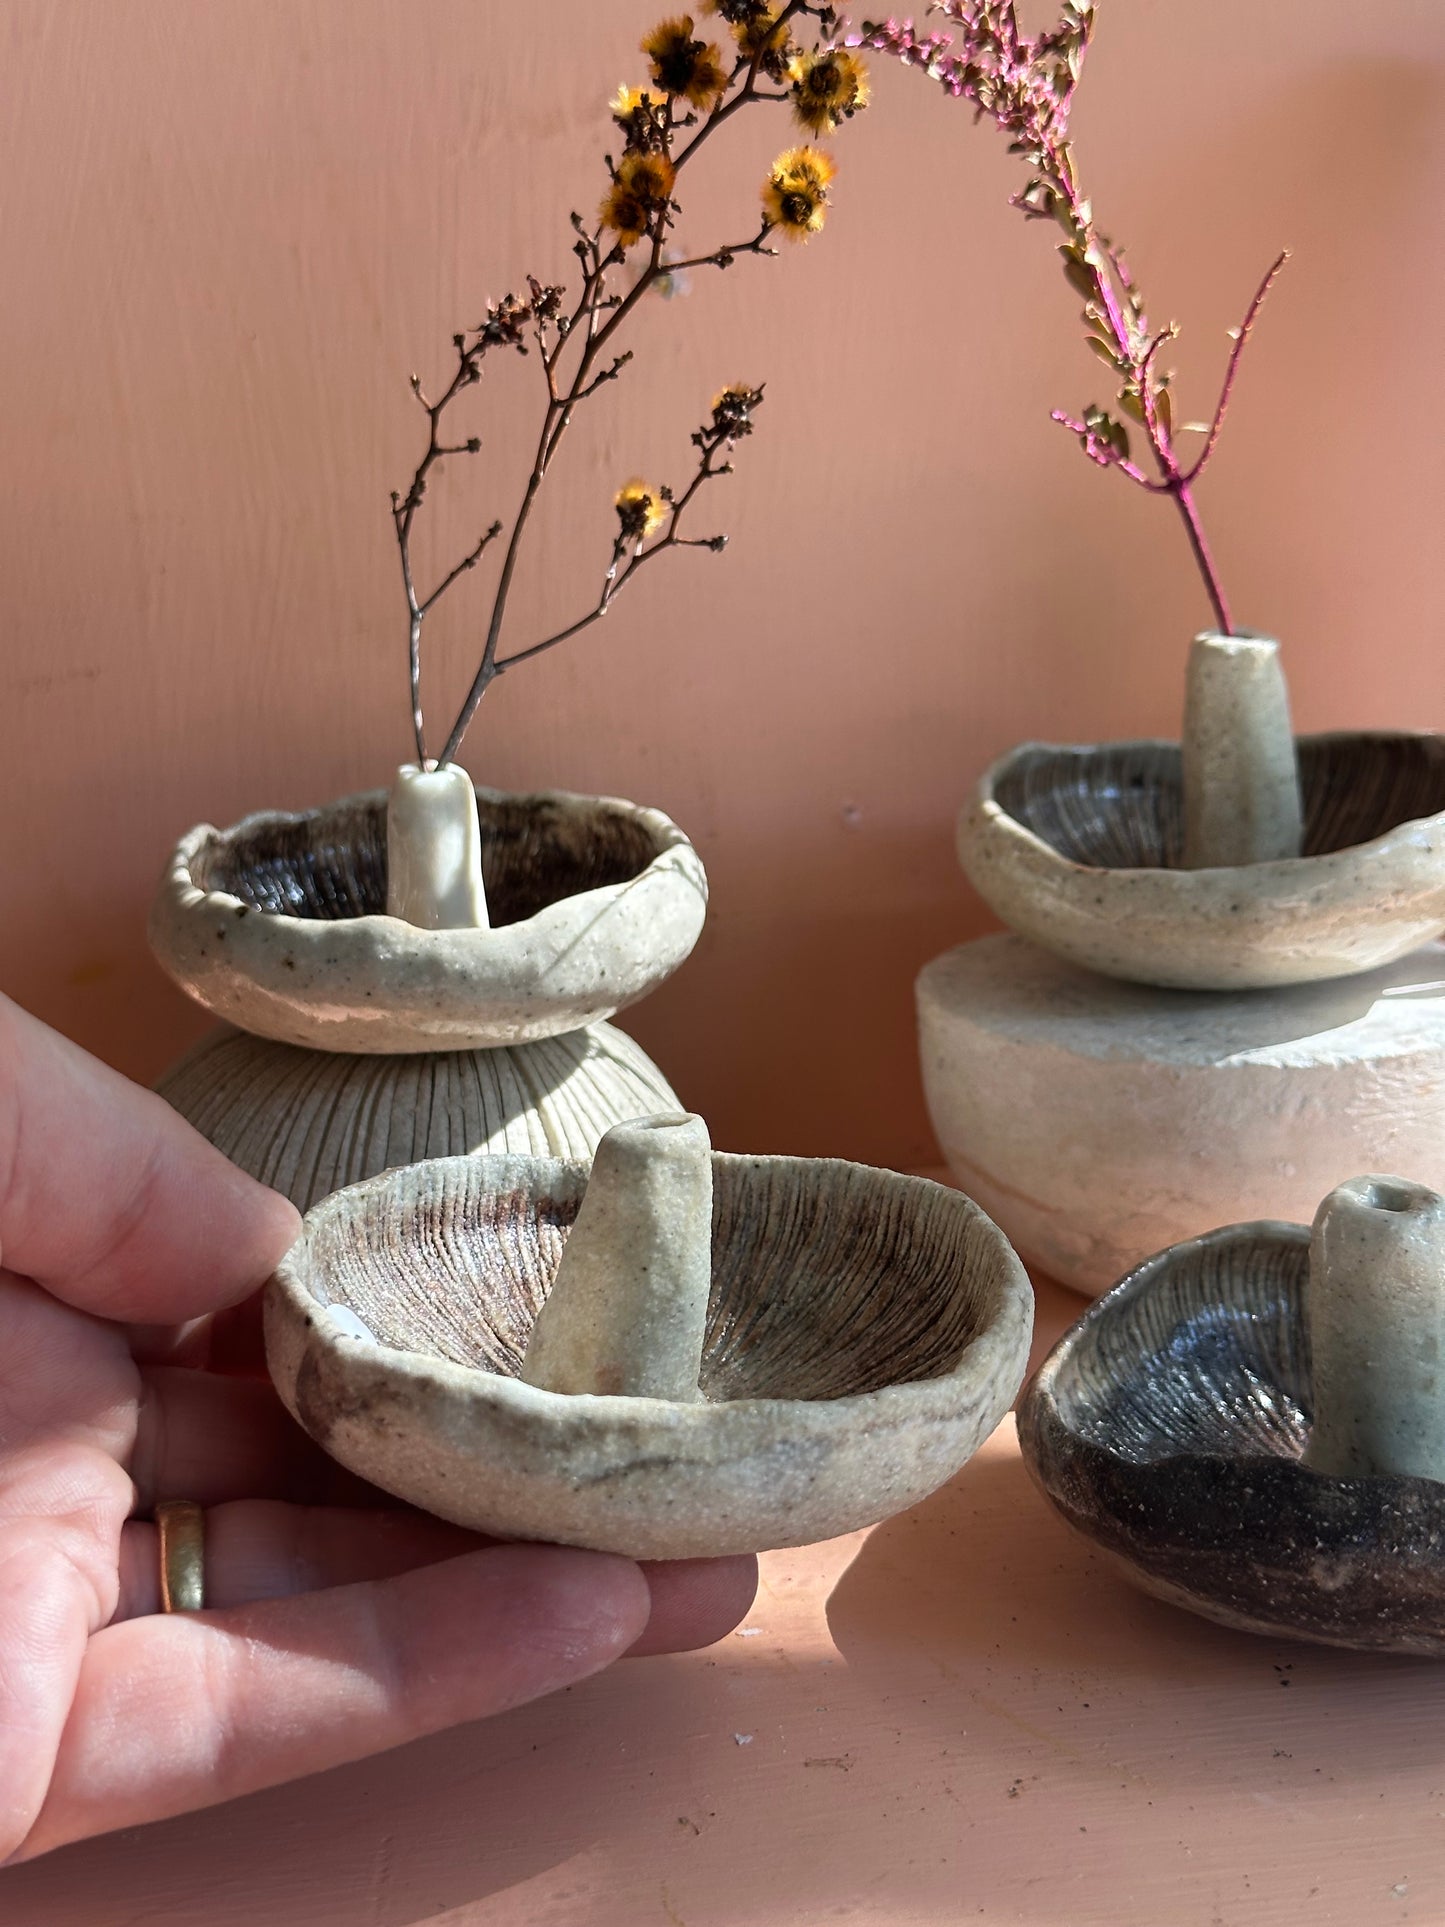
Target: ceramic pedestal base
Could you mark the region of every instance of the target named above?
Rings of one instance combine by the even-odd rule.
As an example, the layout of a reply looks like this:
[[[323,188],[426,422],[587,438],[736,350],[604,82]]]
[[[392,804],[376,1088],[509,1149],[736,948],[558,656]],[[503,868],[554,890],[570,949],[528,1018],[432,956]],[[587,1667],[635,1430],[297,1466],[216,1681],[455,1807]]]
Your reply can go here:
[[[473,1153],[511,1154],[590,1160],[603,1133],[621,1120],[681,1109],[678,1098],[646,1054],[622,1031],[602,1023],[522,1045],[450,1052],[356,1055],[289,1046],[223,1027],[211,1033],[164,1076],[156,1088],[176,1110],[242,1169],[289,1197],[302,1211],[339,1188],[422,1159]]]
[[[1287,988],[1234,992],[1167,991],[1093,975],[1010,934],[963,945],[926,965],[916,983],[923,1073],[932,1122],[954,1178],[1002,1228],[1028,1263],[1077,1290],[1096,1296],[1155,1251],[1226,1223],[1249,1219],[1310,1220],[1321,1196],[1361,1170],[1398,1171],[1438,1190],[1445,1187],[1445,944],[1433,944],[1368,975]]]

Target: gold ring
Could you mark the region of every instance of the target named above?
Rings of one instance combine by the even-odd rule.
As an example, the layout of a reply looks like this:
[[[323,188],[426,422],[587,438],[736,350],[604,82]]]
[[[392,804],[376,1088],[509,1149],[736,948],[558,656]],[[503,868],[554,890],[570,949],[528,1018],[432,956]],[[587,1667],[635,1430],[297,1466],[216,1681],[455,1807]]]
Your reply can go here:
[[[193,1501],[177,1500],[158,1504],[154,1509],[154,1519],[158,1532],[161,1601],[163,1613],[200,1611],[204,1605],[204,1515],[202,1507]]]

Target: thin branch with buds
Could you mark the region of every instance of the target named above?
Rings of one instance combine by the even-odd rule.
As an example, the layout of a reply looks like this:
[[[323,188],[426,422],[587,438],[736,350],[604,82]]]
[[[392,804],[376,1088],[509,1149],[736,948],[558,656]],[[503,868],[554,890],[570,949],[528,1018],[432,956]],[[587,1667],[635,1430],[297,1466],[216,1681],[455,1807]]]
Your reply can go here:
[[[948,32],[919,36],[911,22],[867,23],[847,42],[881,51],[923,71],[953,97],[967,99],[1009,136],[1010,149],[1032,169],[1028,183],[1012,200],[1028,220],[1054,220],[1065,237],[1059,248],[1065,275],[1084,302],[1085,340],[1118,379],[1115,406],[1145,431],[1157,476],[1133,460],[1128,426],[1112,411],[1092,404],[1079,418],[1057,409],[1052,417],[1076,435],[1089,459],[1174,502],[1183,521],[1219,630],[1233,633],[1228,601],[1202,526],[1193,490],[1216,448],[1247,340],[1270,288],[1288,257],[1283,251],[1265,274],[1235,335],[1219,396],[1201,452],[1188,464],[1176,452],[1170,372],[1159,370],[1159,351],[1178,334],[1173,324],[1154,332],[1120,249],[1098,231],[1090,204],[1080,189],[1068,135],[1069,115],[1094,28],[1094,0],[1065,0],[1058,26],[1030,38],[1019,32],[1013,0],[939,0],[934,9],[963,31],[957,41]]]
[[[680,547],[722,548],[725,537],[690,538],[680,533],[681,517],[701,486],[731,469],[713,458],[751,428],[746,407],[737,415],[738,397],[760,399],[761,390],[729,389],[714,404],[714,421],[693,437],[700,451],[699,470],[677,500],[659,489],[667,526],[652,540],[653,528],[619,535],[596,605],[540,642],[500,653],[525,531],[576,409],[625,374],[634,352],[613,343],[648,292],[682,270],[729,267],[743,255],[771,256],[770,237],[780,228],[799,239],[820,226],[833,164],[806,145],[779,158],[770,182],[787,161],[789,201],[769,206],[769,182],[764,185],[765,214],[755,236],[682,259],[666,258],[679,213],[674,189],[682,172],[725,124],[754,103],[790,102],[806,128],[831,130],[867,101],[862,62],[831,44],[837,20],[830,6],[807,0],[718,0],[717,11],[736,45],[732,61],[693,34],[690,17],[665,22],[643,43],[654,72],[650,85],[621,92],[612,113],[626,143],[619,162],[607,161],[612,187],[594,223],[570,216],[582,284],[565,309],[563,291],[529,280],[528,298],[506,297],[477,330],[453,338],[458,360],[452,380],[433,405],[412,382],[428,418],[429,441],[409,488],[391,504],[408,607],[410,687],[418,762],[429,767],[420,694],[421,627],[437,601],[503,537],[500,566],[476,671],[437,762],[453,761],[485,691],[499,674],[577,634],[607,613],[618,594],[655,555]],[[520,502],[509,523],[495,522],[425,597],[416,590],[412,556],[413,525],[434,466],[447,454],[477,452],[476,439],[445,445],[441,418],[457,398],[480,380],[485,353],[501,344],[538,357],[546,395],[536,445]],[[802,20],[814,21],[824,40],[806,51],[791,36]]]

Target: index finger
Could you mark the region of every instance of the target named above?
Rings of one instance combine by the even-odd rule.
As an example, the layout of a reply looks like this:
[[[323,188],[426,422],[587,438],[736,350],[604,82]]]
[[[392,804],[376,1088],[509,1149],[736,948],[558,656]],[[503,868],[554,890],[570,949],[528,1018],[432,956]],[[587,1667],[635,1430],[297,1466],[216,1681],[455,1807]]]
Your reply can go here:
[[[175,1322],[237,1302],[263,1280],[298,1233],[299,1216],[290,1204],[237,1169],[154,1094],[140,1089],[0,996],[0,1262],[80,1309],[121,1321]]]

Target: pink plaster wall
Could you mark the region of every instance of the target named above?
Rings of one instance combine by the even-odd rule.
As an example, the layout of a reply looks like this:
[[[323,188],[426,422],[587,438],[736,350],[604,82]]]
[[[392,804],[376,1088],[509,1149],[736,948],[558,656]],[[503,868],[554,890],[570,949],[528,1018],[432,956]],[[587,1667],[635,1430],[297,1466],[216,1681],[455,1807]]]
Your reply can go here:
[[[598,197],[606,95],[640,68],[636,0],[239,0],[7,0],[0,8],[0,585],[0,762],[6,789],[0,983],[130,1073],[148,1077],[204,1023],[160,977],[143,946],[144,907],[166,847],[183,826],[383,782],[407,746],[399,603],[385,501],[416,455],[408,370],[438,371],[450,332],[527,272],[564,268],[566,209]],[[909,74],[882,72],[870,113],[839,136],[836,211],[826,236],[778,263],[747,262],[646,313],[638,374],[606,393],[565,456],[519,588],[523,628],[585,596],[609,541],[610,492],[628,473],[681,468],[689,428],[723,379],[768,379],[767,408],[716,511],[735,537],[727,558],[669,557],[600,630],[498,686],[467,744],[482,780],[612,791],[664,806],[694,834],[715,884],[710,930],[687,969],[627,1021],[728,1145],[917,1162],[930,1156],[912,1049],[911,976],[928,955],[988,926],[952,860],[951,819],[978,766],[1019,738],[1168,733],[1177,714],[1184,643],[1205,612],[1166,511],[1089,468],[1046,416],[1096,386],[1049,246],[1003,205],[1017,177],[998,140]],[[1285,639],[1301,725],[1442,724],[1439,365],[1445,274],[1438,182],[1445,171],[1445,9],[1422,0],[1107,0],[1075,130],[1081,166],[1161,314],[1182,319],[1185,413],[1207,410],[1228,327],[1278,243],[1297,250],[1256,342],[1204,504],[1240,617]],[[715,153],[684,230],[690,242],[746,233],[781,126],[760,112]],[[467,679],[481,584],[435,633],[429,671],[439,712]],[[492,386],[495,447],[533,402],[525,365]],[[513,498],[479,469],[458,481],[461,532]]]

